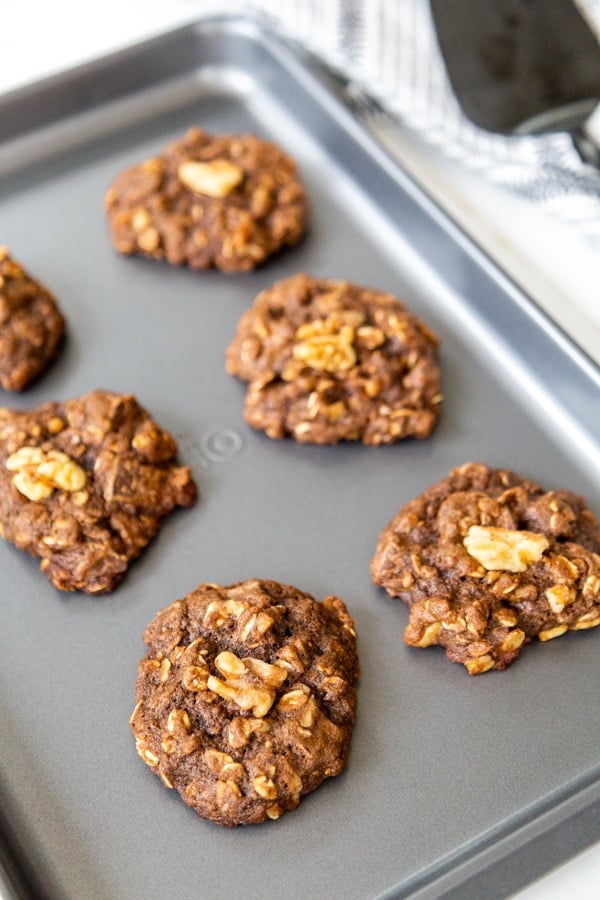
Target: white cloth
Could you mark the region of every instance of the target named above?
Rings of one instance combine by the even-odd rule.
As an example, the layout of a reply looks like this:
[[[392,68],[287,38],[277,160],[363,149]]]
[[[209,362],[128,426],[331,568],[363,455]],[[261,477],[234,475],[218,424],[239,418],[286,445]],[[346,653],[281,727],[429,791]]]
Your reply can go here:
[[[568,133],[558,133],[535,136],[506,136],[485,131],[474,124],[464,115],[452,90],[438,44],[428,0],[251,0],[247,2],[232,0],[195,0],[192,5],[201,14],[242,14],[254,16],[282,35],[309,50],[379,103],[384,110],[467,168],[537,204],[570,223],[583,235],[600,244],[600,171],[583,162]],[[575,0],[593,30],[600,35],[600,0]]]

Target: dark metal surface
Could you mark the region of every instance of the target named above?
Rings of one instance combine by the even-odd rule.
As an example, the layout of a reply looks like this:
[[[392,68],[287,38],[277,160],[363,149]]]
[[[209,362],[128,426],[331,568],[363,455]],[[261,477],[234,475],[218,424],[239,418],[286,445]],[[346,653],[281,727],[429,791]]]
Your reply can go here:
[[[600,491],[600,372],[429,200],[286,49],[247,23],[223,22],[191,26],[0,101],[0,122],[13,121],[0,146],[0,234],[15,256],[57,293],[69,321],[65,353],[44,379],[10,404],[25,407],[100,387],[132,392],[180,442],[181,458],[193,467],[202,494],[197,508],[175,514],[114,594],[103,598],[60,595],[40,575],[37,564],[4,543],[0,548],[0,780],[8,843],[14,835],[27,858],[25,881],[37,879],[55,900],[125,900],[131,897],[328,898],[502,896],[600,835],[595,811],[600,797],[598,632],[582,632],[531,647],[507,672],[470,678],[438,650],[412,651],[401,643],[407,610],[372,586],[368,569],[378,533],[402,504],[467,458],[511,467],[549,487],[565,486],[585,495],[598,513]],[[197,819],[139,760],[127,725],[143,629],[158,609],[203,581],[227,583],[253,576],[276,578],[320,596],[341,595],[357,621],[361,662],[359,713],[348,769],[275,823],[230,831]],[[323,277],[344,278],[397,293],[440,334],[445,406],[440,425],[429,440],[376,449],[350,445],[330,448],[271,441],[242,423],[243,386],[224,373],[223,352],[254,295],[275,280],[301,270]],[[312,229],[304,243],[252,275],[196,273],[142,260],[119,258],[109,247],[102,197],[116,171],[150,155],[193,123],[217,132],[251,130],[278,141],[296,157],[312,201]]]
[[[466,116],[480,127],[495,132],[529,134],[552,132],[568,132],[582,160],[597,167],[600,163],[600,135],[596,116],[591,118],[600,101],[600,43],[572,0],[479,0],[430,0],[439,43],[454,92]]]
[[[480,0],[430,0],[439,42],[454,91],[466,115],[478,125],[492,131],[510,132],[523,123],[544,114],[550,130],[554,114],[558,116],[561,110],[584,100],[590,101],[590,108],[600,100],[600,44],[572,0]],[[560,118],[556,118],[555,131],[560,129]]]

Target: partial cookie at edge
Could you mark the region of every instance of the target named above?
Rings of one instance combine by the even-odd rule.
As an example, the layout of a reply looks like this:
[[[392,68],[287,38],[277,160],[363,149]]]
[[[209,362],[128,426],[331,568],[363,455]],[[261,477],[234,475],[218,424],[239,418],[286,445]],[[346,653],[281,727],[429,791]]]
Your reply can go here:
[[[31,277],[15,259],[11,257],[5,247],[0,247],[0,386],[6,391],[18,392],[24,389],[47,368],[56,355],[65,331],[65,321],[53,294]]]

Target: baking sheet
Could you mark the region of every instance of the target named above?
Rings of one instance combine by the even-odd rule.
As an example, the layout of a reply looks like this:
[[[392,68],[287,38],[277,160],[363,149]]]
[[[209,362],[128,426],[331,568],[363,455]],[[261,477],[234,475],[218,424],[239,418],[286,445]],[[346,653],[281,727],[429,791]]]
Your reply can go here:
[[[5,837],[18,860],[22,891],[54,898],[116,900],[133,896],[339,898],[478,896],[501,897],[600,833],[598,632],[581,632],[529,648],[509,670],[472,679],[437,648],[415,651],[402,644],[407,608],[370,584],[369,564],[379,532],[401,505],[466,459],[510,467],[546,485],[580,491],[599,512],[600,442],[598,370],[470,243],[377,147],[291,53],[248,22],[214,22],[184,28],[0,101],[0,236],[16,257],[56,293],[69,321],[69,338],[59,362],[26,394],[2,402],[24,408],[102,387],[134,394],[179,439],[182,461],[191,464],[202,494],[196,508],[176,513],[114,594],[99,598],[57,593],[38,571],[38,564],[4,543],[0,548],[0,787]],[[357,622],[362,671],[358,719],[347,771],[304,799],[298,810],[266,825],[230,830],[200,820],[139,761],[128,726],[142,631],[157,610],[203,581],[227,583],[254,576],[290,582],[320,598],[331,592],[343,597]],[[320,447],[273,441],[245,426],[242,416],[244,385],[224,373],[223,354],[240,316],[260,290],[299,270],[395,292],[440,334],[445,403],[441,422],[430,439],[383,448]],[[115,172],[151,154],[194,123],[216,132],[252,131],[280,142],[297,160],[312,201],[312,228],[305,242],[251,275],[197,273],[143,260],[118,257],[109,246],[101,199]]]

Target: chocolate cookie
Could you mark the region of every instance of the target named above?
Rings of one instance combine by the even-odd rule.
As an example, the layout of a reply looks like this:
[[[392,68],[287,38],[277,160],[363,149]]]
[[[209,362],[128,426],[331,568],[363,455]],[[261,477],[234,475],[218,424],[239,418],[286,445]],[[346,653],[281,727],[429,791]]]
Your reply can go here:
[[[534,637],[546,642],[571,630],[589,629],[600,625],[600,532],[597,520],[581,498],[565,490],[545,491],[541,486],[510,471],[468,462],[403,507],[381,535],[371,568],[374,582],[409,604],[410,613],[404,641],[418,648],[440,643],[452,661],[463,663],[473,676],[494,668],[505,669]]]
[[[20,549],[41,558],[41,568],[56,587],[66,591],[83,590],[94,595],[111,591],[121,581],[130,560],[136,557],[160,529],[160,520],[177,506],[188,506],[195,500],[196,490],[189,468],[175,466],[176,443],[150,417],[134,398],[97,390],[79,398],[61,402],[49,402],[29,412],[0,409],[0,534]]]
[[[249,382],[244,413],[248,423],[274,439],[292,435],[297,441],[333,445],[343,440],[359,440],[368,445],[390,444],[408,437],[425,438],[431,433],[438,417],[442,400],[436,354],[438,339],[429,328],[390,294],[340,281],[318,280],[302,274],[280,281],[257,297],[253,306],[241,317],[236,336],[226,352],[226,371]]]
[[[203,817],[226,826],[263,822],[297,807],[302,796],[317,788],[325,778],[339,774],[346,765],[355,715],[358,662],[354,623],[340,599],[330,596],[320,602],[295,587],[254,579],[225,587],[207,583],[159,612],[143,634],[150,651],[139,665],[136,687],[137,704],[130,721],[139,755],[168,788],[176,788],[185,803]]]
[[[297,244],[304,234],[307,217],[307,200],[293,161],[276,145],[249,134],[214,136],[198,128],[191,128],[183,138],[172,143],[156,156],[121,172],[108,190],[105,202],[114,248],[122,254],[136,254],[198,269],[216,268],[231,272],[252,270],[263,264],[268,257],[285,247]]]
[[[20,391],[43,371],[56,354],[65,329],[65,322],[54,297],[45,287],[31,278],[9,254],[5,247],[0,247],[0,386],[7,391]]]

